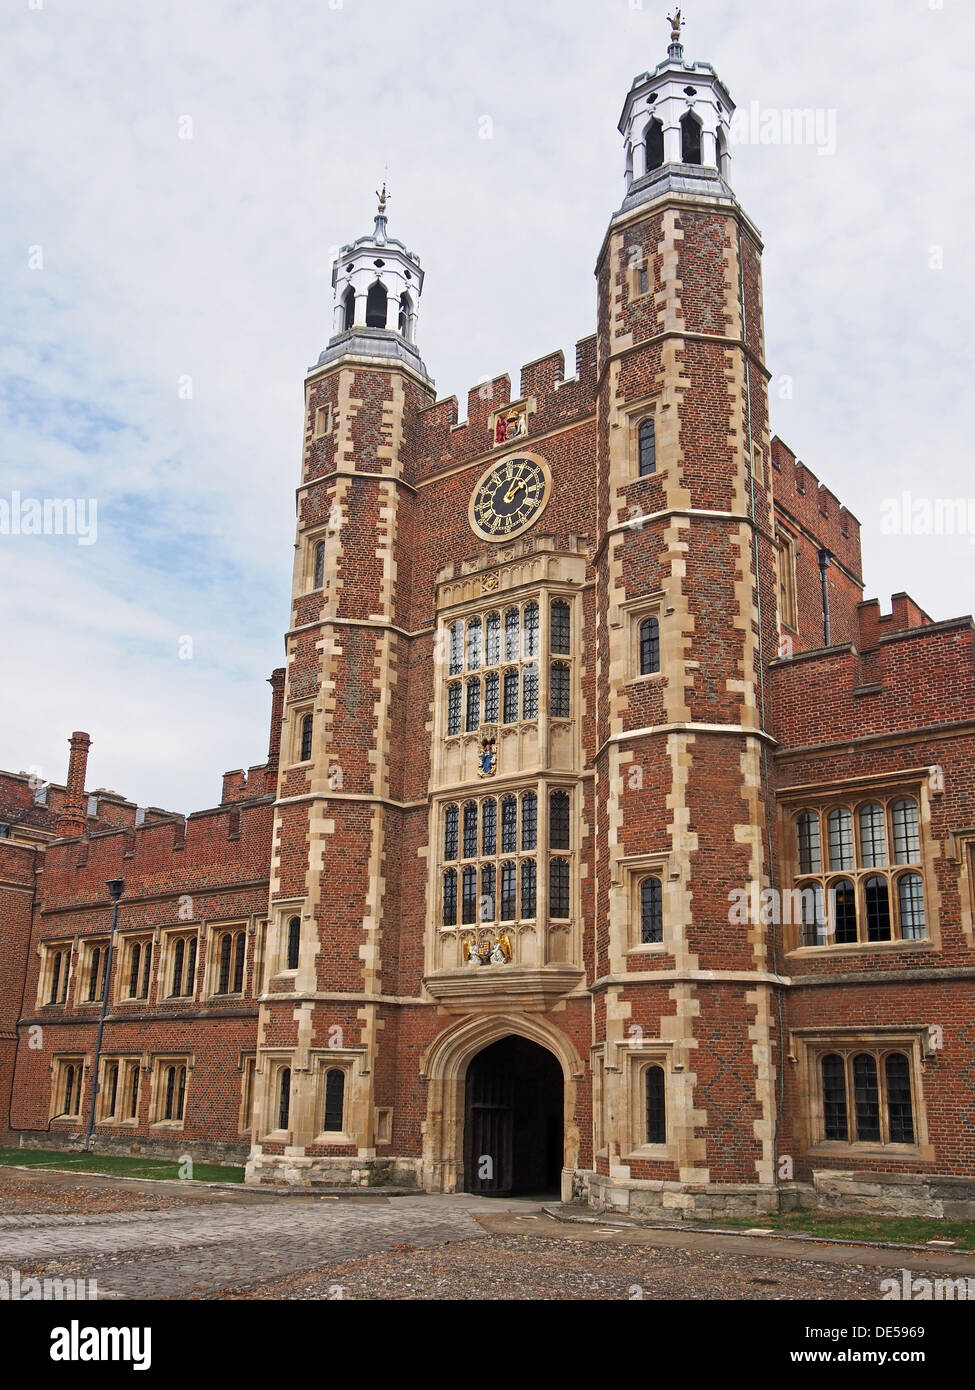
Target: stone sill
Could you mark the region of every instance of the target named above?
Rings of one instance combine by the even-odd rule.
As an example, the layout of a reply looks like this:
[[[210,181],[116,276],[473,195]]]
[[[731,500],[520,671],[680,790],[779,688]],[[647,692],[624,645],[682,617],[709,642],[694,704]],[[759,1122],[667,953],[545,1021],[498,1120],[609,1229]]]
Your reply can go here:
[[[531,967],[510,965],[468,966],[458,970],[440,971],[423,979],[427,990],[448,1012],[461,1013],[478,1008],[499,1011],[513,1006],[531,1011],[547,1011],[560,999],[577,987],[584,977],[584,971],[580,967],[564,964]]]

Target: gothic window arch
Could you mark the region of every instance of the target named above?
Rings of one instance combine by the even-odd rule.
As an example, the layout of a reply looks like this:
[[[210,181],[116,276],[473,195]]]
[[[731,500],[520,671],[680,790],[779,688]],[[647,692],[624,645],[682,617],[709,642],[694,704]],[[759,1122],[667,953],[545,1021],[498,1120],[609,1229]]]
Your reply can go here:
[[[644,139],[646,155],[646,171],[650,172],[662,166],[664,162],[664,149],[663,128],[661,122],[655,118],[648,123],[644,133]]]
[[[681,137],[681,157],[683,163],[693,165],[702,165],[702,130],[700,122],[692,112],[688,111],[681,119],[680,123]]]
[[[726,176],[727,143],[723,131],[719,130],[716,136],[716,166],[720,175]]]
[[[344,331],[349,331],[354,327],[355,319],[355,300],[356,298],[354,289],[351,285],[346,289],[343,299],[343,327]]]
[[[371,328],[386,328],[388,298],[386,288],[378,279],[370,287],[367,294],[366,307],[366,327]]]
[[[403,292],[399,299],[398,332],[408,340],[412,342],[413,334],[413,306],[411,298],[407,292]]]

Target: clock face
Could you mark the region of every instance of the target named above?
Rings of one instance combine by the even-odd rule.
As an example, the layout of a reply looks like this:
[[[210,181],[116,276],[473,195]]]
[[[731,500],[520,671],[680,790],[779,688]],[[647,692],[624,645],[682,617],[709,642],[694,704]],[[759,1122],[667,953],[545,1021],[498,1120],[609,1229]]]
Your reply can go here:
[[[521,534],[538,518],[548,500],[551,483],[548,467],[540,460],[523,456],[513,456],[494,464],[478,483],[470,502],[469,513],[471,525],[476,533],[487,539],[502,540]]]

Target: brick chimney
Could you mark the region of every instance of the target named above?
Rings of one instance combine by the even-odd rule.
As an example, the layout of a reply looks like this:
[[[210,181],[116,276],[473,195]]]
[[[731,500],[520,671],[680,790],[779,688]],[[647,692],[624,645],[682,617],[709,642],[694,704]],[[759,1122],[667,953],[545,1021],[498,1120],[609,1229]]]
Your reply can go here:
[[[274,669],[268,683],[272,685],[272,703],[268,757],[268,771],[276,774],[279,764],[281,736],[284,701],[286,668],[282,667]]]
[[[79,836],[85,832],[87,823],[87,809],[85,793],[85,784],[88,752],[91,742],[89,735],[82,731],[74,731],[69,740],[70,751],[66,795],[63,810],[58,820],[56,830],[59,837]]]

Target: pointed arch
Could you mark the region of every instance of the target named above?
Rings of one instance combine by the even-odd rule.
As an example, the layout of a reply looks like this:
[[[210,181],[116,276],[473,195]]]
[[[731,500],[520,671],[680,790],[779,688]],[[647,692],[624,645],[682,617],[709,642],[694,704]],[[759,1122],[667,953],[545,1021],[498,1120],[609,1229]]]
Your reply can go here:
[[[355,320],[355,292],[353,286],[349,285],[344,294],[342,302],[343,306],[343,330],[348,331],[353,328]]]
[[[468,1068],[474,1057],[490,1044],[512,1035],[535,1043],[552,1053],[562,1069],[564,1080],[564,1108],[563,1199],[571,1187],[571,1173],[579,1164],[579,1129],[575,1117],[576,1088],[585,1076],[583,1061],[569,1037],[537,1015],[512,1011],[495,1014],[465,1017],[435,1038],[421,1059],[420,1075],[427,1083],[427,1109],[423,1161],[423,1183],[425,1190],[449,1192],[460,1190],[463,1180],[465,1089]]]
[[[398,331],[409,341],[413,342],[413,331],[414,315],[413,302],[409,293],[404,291],[401,295],[399,301]]]
[[[659,119],[653,118],[645,128],[644,134],[646,173],[662,167],[664,161],[664,147],[663,126]]]
[[[681,157],[683,164],[702,165],[702,130],[701,123],[692,111],[688,110],[680,120],[681,140]]]
[[[386,328],[388,298],[386,289],[381,281],[377,280],[369,287],[366,303],[366,326],[370,328]]]
[[[721,176],[727,177],[727,142],[723,131],[719,129],[716,135],[716,165]]]

